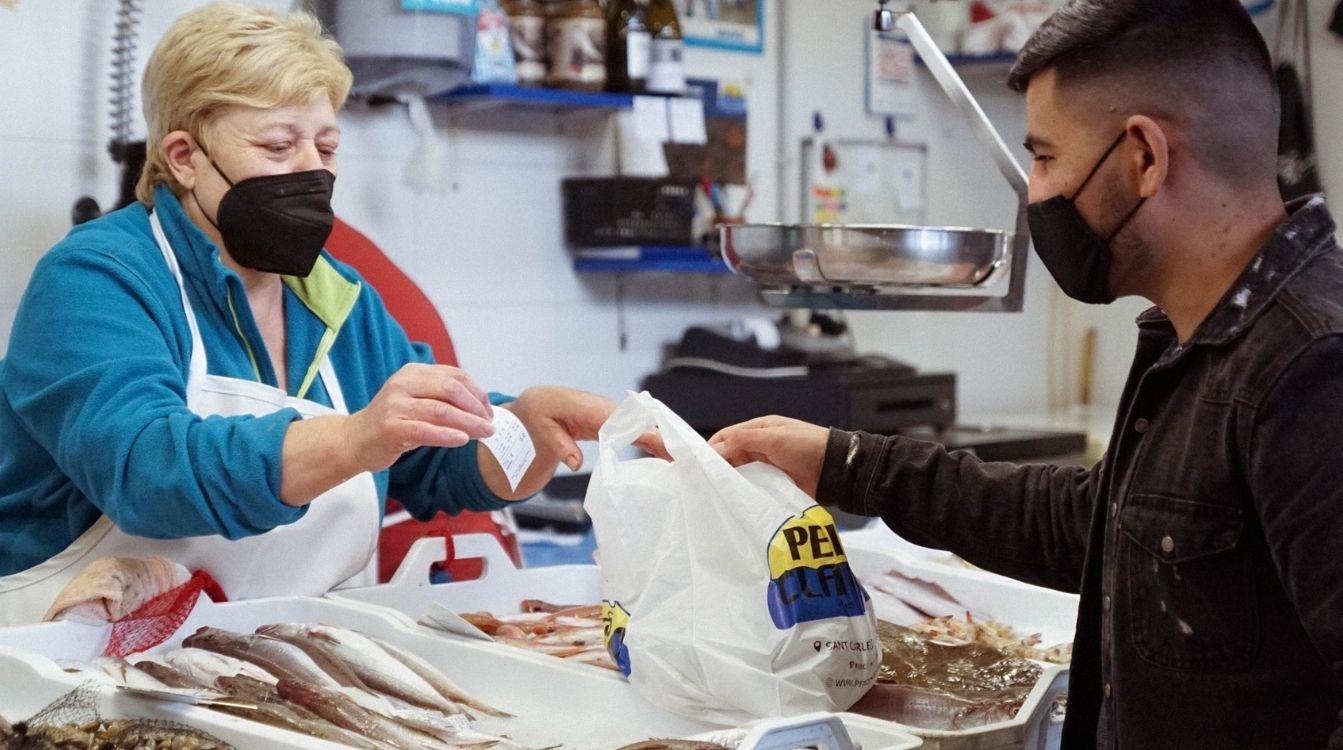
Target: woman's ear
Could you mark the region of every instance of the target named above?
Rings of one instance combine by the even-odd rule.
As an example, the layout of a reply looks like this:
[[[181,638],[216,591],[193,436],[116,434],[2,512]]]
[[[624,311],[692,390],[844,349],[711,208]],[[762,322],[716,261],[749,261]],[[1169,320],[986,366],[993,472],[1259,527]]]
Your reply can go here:
[[[1131,158],[1130,165],[1130,172],[1136,179],[1139,196],[1143,198],[1153,198],[1164,185],[1169,173],[1170,161],[1169,140],[1163,127],[1150,117],[1137,115],[1130,118],[1126,124],[1127,133],[1138,148]]]
[[[197,148],[196,140],[186,131],[180,129],[167,134],[164,138],[161,145],[167,165],[177,183],[181,185],[188,190],[193,190],[195,186],[197,173],[192,157]]]

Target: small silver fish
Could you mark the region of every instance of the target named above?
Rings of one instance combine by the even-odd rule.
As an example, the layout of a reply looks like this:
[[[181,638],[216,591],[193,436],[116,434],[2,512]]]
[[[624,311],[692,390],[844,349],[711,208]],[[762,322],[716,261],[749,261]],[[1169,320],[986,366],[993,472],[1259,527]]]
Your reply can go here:
[[[417,655],[379,639],[369,636],[371,641],[411,670],[428,683],[444,698],[452,702],[463,705],[484,714],[497,717],[511,717],[512,715],[483,703],[473,698],[430,663]]]
[[[281,698],[298,704],[336,725],[364,737],[388,743],[404,750],[446,750],[450,746],[430,736],[408,728],[393,720],[362,708],[344,694],[319,686],[283,679],[276,686]]]
[[[287,678],[333,688],[342,685],[320,667],[304,651],[289,643],[263,635],[244,635],[209,627],[203,627],[182,641],[185,647],[202,649],[253,663],[278,678]]]
[[[330,647],[334,655],[349,666],[364,684],[372,689],[410,704],[451,714],[462,712],[455,704],[441,695],[433,686],[366,636],[345,629],[316,624],[287,624],[267,626],[258,630],[262,633],[287,640],[294,638],[315,638]]]
[[[109,676],[120,685],[131,688],[146,690],[171,690],[172,687],[155,678],[148,673],[135,667],[122,659],[100,658],[94,660],[94,666]]]
[[[266,683],[275,684],[279,679],[252,663],[197,648],[181,648],[164,655],[164,661],[170,666],[184,673],[192,679],[206,685],[213,685],[218,677],[243,675]]]

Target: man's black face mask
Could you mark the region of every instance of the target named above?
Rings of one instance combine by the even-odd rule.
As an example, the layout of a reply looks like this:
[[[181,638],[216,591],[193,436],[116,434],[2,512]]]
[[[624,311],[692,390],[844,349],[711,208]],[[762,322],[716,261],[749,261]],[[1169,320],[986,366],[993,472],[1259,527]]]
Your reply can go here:
[[[1111,261],[1110,244],[1131,220],[1147,199],[1141,199],[1112,233],[1103,238],[1088,226],[1077,207],[1076,200],[1128,134],[1123,132],[1105,152],[1079,188],[1071,197],[1060,196],[1028,205],[1028,223],[1037,252],[1065,294],[1081,302],[1093,304],[1110,304],[1115,298],[1109,287]]]

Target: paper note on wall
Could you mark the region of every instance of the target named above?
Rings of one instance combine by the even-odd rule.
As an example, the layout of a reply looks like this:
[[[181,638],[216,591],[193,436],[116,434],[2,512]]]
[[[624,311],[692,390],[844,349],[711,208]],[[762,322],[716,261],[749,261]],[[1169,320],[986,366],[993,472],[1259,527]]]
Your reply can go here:
[[[696,98],[669,99],[672,142],[701,145],[708,143],[707,127],[703,102]]]
[[[634,98],[633,112],[637,137],[642,140],[652,140],[663,142],[670,140],[671,134],[668,121],[668,106],[666,97],[641,97]]]

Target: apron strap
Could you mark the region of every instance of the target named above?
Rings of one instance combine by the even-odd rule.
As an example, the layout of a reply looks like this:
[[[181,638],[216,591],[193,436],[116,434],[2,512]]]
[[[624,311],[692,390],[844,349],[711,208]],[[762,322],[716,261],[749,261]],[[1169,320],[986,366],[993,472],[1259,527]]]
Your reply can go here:
[[[324,355],[319,367],[319,374],[335,411],[341,414],[348,414],[347,405],[343,395],[343,391],[334,370],[329,353]]]
[[[189,368],[190,378],[188,384],[189,389],[208,373],[208,362],[197,319],[186,292],[183,274],[164,232],[157,214],[151,210],[150,221],[153,234],[160,250],[179,287],[183,308],[186,314],[192,339],[192,350]],[[338,378],[337,378],[328,353],[324,355],[318,371],[335,411],[344,414],[348,414],[348,410]]]
[[[164,232],[156,212],[151,210],[150,215],[151,228],[157,244],[178,285],[182,303],[187,318],[192,340],[192,350],[190,355],[188,388],[201,381],[208,371],[208,361],[197,319],[186,292],[183,274]]]

